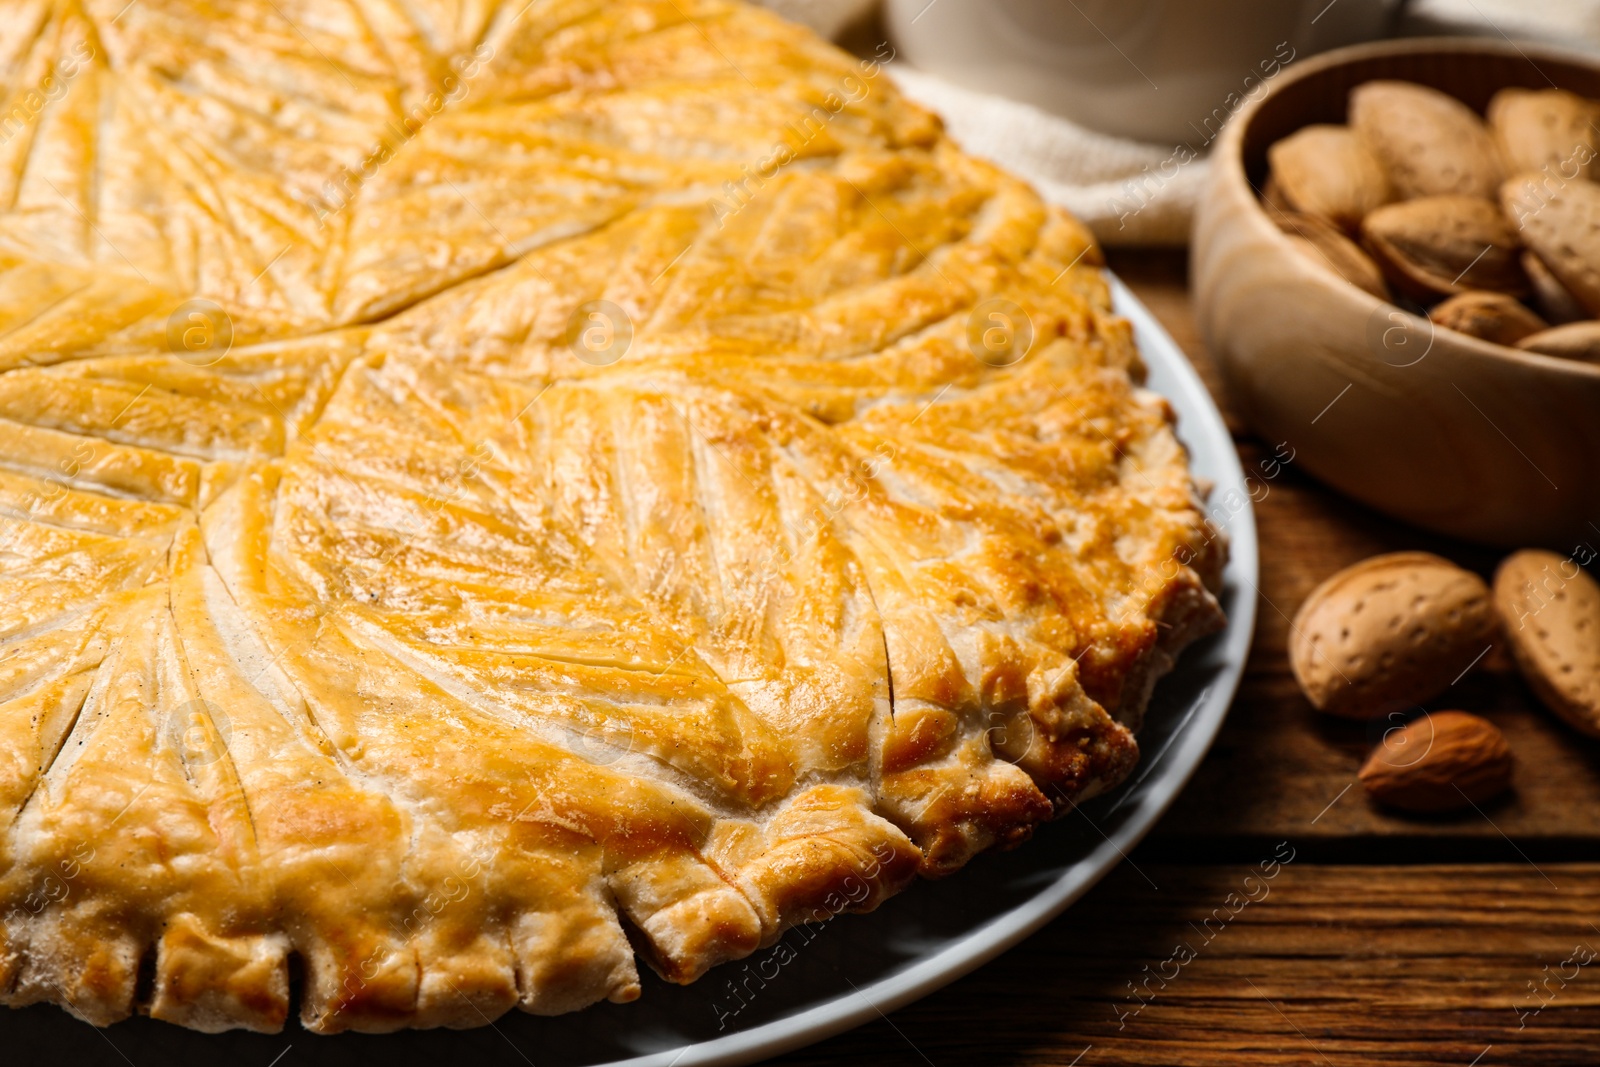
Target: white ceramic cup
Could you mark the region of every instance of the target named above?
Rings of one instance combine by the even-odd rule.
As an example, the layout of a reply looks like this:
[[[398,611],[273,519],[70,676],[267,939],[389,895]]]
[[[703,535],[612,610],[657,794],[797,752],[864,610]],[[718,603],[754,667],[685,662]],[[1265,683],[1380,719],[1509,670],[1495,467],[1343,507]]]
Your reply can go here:
[[[1101,131],[1148,141],[1189,144],[1198,150],[1213,139],[1222,121],[1289,62],[1306,54],[1385,35],[1403,0],[886,0],[885,15],[891,39],[909,64],[967,87],[1022,100]]]

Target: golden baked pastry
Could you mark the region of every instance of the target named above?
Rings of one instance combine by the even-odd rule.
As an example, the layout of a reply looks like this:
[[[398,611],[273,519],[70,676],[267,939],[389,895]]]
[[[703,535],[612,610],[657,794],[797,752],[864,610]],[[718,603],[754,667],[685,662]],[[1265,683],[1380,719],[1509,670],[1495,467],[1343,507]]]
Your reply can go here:
[[[883,74],[766,13],[724,2],[244,0],[197,8],[176,0],[43,0],[7,12],[0,182],[0,999],[14,1006],[49,1000],[98,1025],[141,1011],[197,1030],[284,1025],[292,962],[304,972],[300,1017],[315,1032],[480,1025],[512,1007],[549,1014],[639,995],[634,947],[673,982],[771,943],[787,925],[874,907],[918,874],[941,875],[1126,776],[1150,687],[1186,642],[1221,625],[1214,588],[1224,553],[1201,511],[1167,403],[1144,390],[1128,324],[1113,316],[1090,237],[1015,179],[960,152]]]

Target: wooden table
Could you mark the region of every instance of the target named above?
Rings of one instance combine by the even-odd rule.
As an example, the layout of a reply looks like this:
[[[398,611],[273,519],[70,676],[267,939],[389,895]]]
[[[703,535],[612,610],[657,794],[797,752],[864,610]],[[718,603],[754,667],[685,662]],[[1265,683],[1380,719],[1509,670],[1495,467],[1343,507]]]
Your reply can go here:
[[[1217,743],[1186,793],[1133,856],[1058,920],[988,966],[891,1017],[776,1061],[781,1064],[946,1067],[957,1065],[1376,1064],[1380,1065],[1600,1064],[1600,751],[1535,708],[1519,680],[1491,656],[1441,703],[1487,714],[1503,728],[1519,760],[1515,794],[1458,819],[1404,820],[1370,807],[1354,775],[1378,729],[1319,717],[1297,692],[1285,660],[1288,619],[1315,583],[1344,565],[1385,550],[1426,547],[1487,574],[1498,554],[1450,543],[1389,522],[1318,487],[1289,464],[1258,505],[1262,561],[1260,621],[1242,689]],[[238,1032],[211,1039],[139,1019],[104,1032],[81,1026],[51,1006],[0,1014],[0,1067],[13,1063],[108,1064],[382,1064],[543,1062],[536,1019],[516,1014],[492,1030],[314,1040],[294,1030],[270,1038]],[[1192,358],[1227,413],[1217,371],[1194,332],[1181,253],[1115,254],[1112,263]],[[1246,465],[1255,469],[1271,450],[1235,424],[1235,438]]]
[[[1045,930],[972,975],[879,1022],[775,1061],[792,1066],[853,1062],[920,1067],[962,1064],[1140,1065],[1191,1064],[1469,1064],[1600,1064],[1600,746],[1562,727],[1540,708],[1506,664],[1491,657],[1434,705],[1483,713],[1503,729],[1518,759],[1514,795],[1457,818],[1397,818],[1370,805],[1355,773],[1381,729],[1320,717],[1297,691],[1286,658],[1288,620],[1314,585],[1339,568],[1375,553],[1403,549],[1431,550],[1487,575],[1500,556],[1391,522],[1323,488],[1289,466],[1257,506],[1262,562],[1258,627],[1242,688],[1218,741],[1187,791],[1129,860]],[[1230,412],[1220,375],[1196,333],[1181,252],[1113,253],[1111,263],[1190,356],[1227,416],[1247,471],[1271,454]],[[1276,856],[1293,856],[1265,881],[1257,865]]]

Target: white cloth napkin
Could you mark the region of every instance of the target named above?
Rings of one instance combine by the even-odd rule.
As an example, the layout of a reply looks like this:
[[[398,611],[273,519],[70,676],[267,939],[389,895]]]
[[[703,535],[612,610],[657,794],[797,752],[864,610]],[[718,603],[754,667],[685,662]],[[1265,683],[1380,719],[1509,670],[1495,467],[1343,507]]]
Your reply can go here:
[[[960,87],[931,74],[913,69],[901,58],[887,68],[906,95],[942,115],[950,135],[968,151],[999,164],[1031,182],[1045,198],[1065,208],[1087,223],[1102,243],[1111,246],[1185,245],[1188,239],[1194,205],[1205,180],[1207,162],[1201,158],[1183,166],[1152,193],[1144,171],[1157,171],[1172,158],[1174,146],[1134,141],[1096,132],[1027,104]],[[1403,35],[1482,35],[1529,40],[1600,51],[1600,0],[1413,0],[1398,29]],[[873,12],[877,0],[756,0],[780,14],[831,37]]]

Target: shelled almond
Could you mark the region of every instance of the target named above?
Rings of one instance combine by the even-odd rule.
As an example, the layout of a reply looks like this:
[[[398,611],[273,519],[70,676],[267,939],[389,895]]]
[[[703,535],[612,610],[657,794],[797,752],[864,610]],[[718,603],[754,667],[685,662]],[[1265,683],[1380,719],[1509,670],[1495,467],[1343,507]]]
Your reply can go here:
[[[1405,81],[1369,81],[1349,93],[1348,125],[1316,124],[1301,128],[1268,147],[1263,196],[1273,220],[1302,252],[1376,298],[1398,302],[1441,326],[1496,344],[1566,360],[1600,362],[1600,308],[1600,180],[1600,103],[1560,89],[1502,89],[1492,97],[1483,116],[1439,90]]]
[[[1485,718],[1454,710],[1425,714],[1387,733],[1361,768],[1358,776],[1369,794],[1380,803],[1406,811],[1424,813],[1448,812],[1482,803],[1502,793],[1511,783],[1513,764],[1512,752],[1501,731]]]
[[[1548,331],[1547,323],[1518,300],[1504,293],[1481,291],[1468,291],[1449,298],[1433,309],[1430,317],[1437,324],[1480,339],[1503,345],[1515,345],[1531,335]]]

